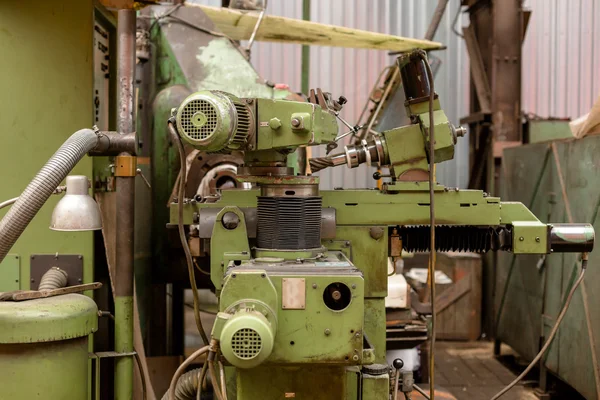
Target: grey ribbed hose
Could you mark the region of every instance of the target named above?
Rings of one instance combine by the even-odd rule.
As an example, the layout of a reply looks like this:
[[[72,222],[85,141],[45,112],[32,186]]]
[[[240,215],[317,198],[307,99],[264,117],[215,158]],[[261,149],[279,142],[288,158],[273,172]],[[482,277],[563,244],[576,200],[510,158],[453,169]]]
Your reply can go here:
[[[72,134],[42,168],[28,185],[15,203],[0,222],[0,263],[3,260],[19,237],[37,213],[57,187],[80,160],[98,144],[98,138],[92,129],[82,129]]]
[[[198,387],[198,378],[201,368],[197,368],[189,371],[184,374],[178,379],[177,384],[175,390],[175,400],[195,400],[196,398]],[[168,390],[161,399],[164,400],[169,400],[169,395]]]
[[[38,290],[50,290],[62,288],[67,286],[68,276],[67,272],[57,267],[51,267],[42,277],[39,285]]]

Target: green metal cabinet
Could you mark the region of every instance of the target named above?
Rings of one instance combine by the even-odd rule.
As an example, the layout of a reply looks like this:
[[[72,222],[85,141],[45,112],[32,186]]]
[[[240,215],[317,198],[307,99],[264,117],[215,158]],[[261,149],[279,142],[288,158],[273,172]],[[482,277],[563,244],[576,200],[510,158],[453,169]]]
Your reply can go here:
[[[544,222],[589,222],[597,230],[600,226],[597,216],[600,203],[600,158],[600,136],[593,136],[582,139],[533,144],[504,150],[503,163],[502,199],[521,201]],[[564,302],[565,297],[579,270],[575,268],[579,254],[566,253],[546,256],[543,261],[537,256],[514,256],[509,253],[499,253],[496,274],[495,303],[496,338],[512,347],[525,359],[531,360],[539,350],[543,337],[548,335]],[[573,387],[588,399],[599,399],[600,371],[598,367],[600,332],[600,315],[596,306],[600,301],[600,251],[596,250],[590,254],[589,267],[581,288],[576,293],[556,338],[544,360],[546,368]],[[567,207],[567,203],[573,221],[569,221]],[[565,190],[561,186],[561,174]]]

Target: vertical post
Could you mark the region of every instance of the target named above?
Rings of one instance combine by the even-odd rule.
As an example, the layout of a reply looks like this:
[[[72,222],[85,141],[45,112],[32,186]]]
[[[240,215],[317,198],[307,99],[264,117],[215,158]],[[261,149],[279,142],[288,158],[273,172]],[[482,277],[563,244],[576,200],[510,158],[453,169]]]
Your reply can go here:
[[[301,71],[301,87],[302,93],[308,96],[309,92],[310,65],[310,47],[307,45],[303,45],[302,48]],[[311,4],[310,0],[303,0],[303,6],[302,19],[306,21],[310,21],[310,9]]]
[[[114,280],[115,300],[115,351],[122,353],[133,353],[133,308],[134,220],[135,176],[123,176],[119,174],[116,178],[116,199],[117,203],[115,276]],[[135,132],[134,107],[135,44],[136,24],[136,11],[132,9],[118,10],[117,37],[117,115],[118,119],[117,128],[121,134]],[[117,357],[115,364],[115,400],[131,400],[133,396],[133,356]],[[135,159],[130,153],[121,153],[118,158],[127,159],[135,163]]]
[[[310,75],[310,48],[307,44],[302,46],[301,71],[301,90],[303,94],[307,96],[309,95]],[[308,164],[307,160],[311,157],[311,150],[309,146],[308,148],[300,148],[296,150],[298,161],[299,171],[301,175],[306,174]],[[303,0],[302,19],[306,21],[310,21],[310,10],[311,0]]]

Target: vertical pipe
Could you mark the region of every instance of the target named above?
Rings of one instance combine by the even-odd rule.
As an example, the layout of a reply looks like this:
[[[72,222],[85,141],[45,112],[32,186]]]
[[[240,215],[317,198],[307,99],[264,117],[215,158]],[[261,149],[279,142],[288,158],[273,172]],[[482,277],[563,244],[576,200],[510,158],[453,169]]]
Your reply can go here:
[[[302,46],[301,61],[301,90],[303,94],[307,96],[309,95],[310,75],[310,48],[307,44]],[[311,148],[298,148],[296,152],[298,159],[298,168],[301,175],[307,174],[307,165],[308,167],[307,159],[311,157]],[[310,12],[311,0],[303,0],[302,5],[302,19],[306,21],[310,21]]]
[[[309,92],[310,65],[310,47],[307,45],[302,45],[301,71],[301,87],[302,93],[308,96]],[[303,0],[303,4],[302,19],[306,21],[310,21],[310,14],[311,4],[310,0]]]
[[[116,199],[117,203],[116,234],[116,253],[114,285],[115,289],[115,351],[122,353],[131,353],[133,349],[133,281],[134,241],[134,220],[135,176],[116,177]],[[117,99],[118,131],[123,134],[134,132],[134,91],[135,55],[136,12],[132,9],[118,10],[117,37],[117,82],[118,88]],[[115,400],[131,400],[133,396],[133,356],[117,358],[115,364]],[[130,156],[127,152],[121,156]]]

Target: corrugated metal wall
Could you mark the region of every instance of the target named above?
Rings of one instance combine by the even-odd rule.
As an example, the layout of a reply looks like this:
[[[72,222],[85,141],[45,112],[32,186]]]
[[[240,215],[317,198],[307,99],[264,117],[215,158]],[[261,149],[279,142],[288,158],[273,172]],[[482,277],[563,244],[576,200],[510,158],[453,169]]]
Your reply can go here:
[[[523,110],[542,116],[567,117],[575,118],[587,112],[600,93],[600,0],[526,0],[524,5],[533,11],[523,49]],[[312,0],[311,19],[318,22],[420,38],[424,35],[437,1],[433,0]],[[346,49],[314,46],[311,50],[311,87],[321,87],[337,96],[343,94],[350,100],[343,112],[343,117],[352,123],[356,120],[380,71],[394,60],[382,51]],[[443,107],[452,122],[458,123],[459,118],[468,114],[468,93],[469,83],[468,60],[462,40],[452,32],[451,27],[460,0],[451,0],[435,39],[447,45],[448,49],[435,54],[444,61],[436,79],[436,90],[440,95]],[[258,42],[253,49],[252,62],[264,79],[289,84],[292,90],[300,90],[301,45]],[[438,180],[449,186],[465,187],[468,180],[468,140],[462,139],[457,147],[455,160],[441,164],[438,169]],[[363,166],[352,171],[341,167],[321,172],[322,187],[372,187],[371,170]],[[269,14],[297,18],[302,17],[302,0],[270,0],[268,6]],[[216,6],[220,5],[220,0],[194,0],[198,2]],[[462,16],[456,25],[467,24],[466,16]]]
[[[355,123],[380,72],[395,60],[384,51],[313,46],[311,50],[311,71],[310,88],[320,87],[336,96],[345,95],[349,101],[340,115],[351,123]],[[433,0],[371,0],[312,0],[311,20],[322,23],[419,38],[424,36],[437,2]],[[447,50],[436,52],[436,56],[442,59],[442,65],[437,75],[435,85],[445,111],[452,122],[458,124],[459,118],[468,113],[468,62],[463,42],[451,30],[451,24],[459,4],[459,0],[451,0],[435,39],[447,45]],[[252,49],[252,63],[264,78],[277,83],[287,83],[293,91],[301,91],[301,45],[257,42]],[[375,187],[375,182],[372,178],[373,169],[364,166],[351,170],[341,167],[321,171],[321,188],[328,189],[342,186],[348,188]],[[463,139],[457,147],[455,160],[441,164],[438,168],[438,180],[449,186],[466,187],[468,180],[468,139]],[[302,0],[270,0],[268,4],[268,14],[302,19]],[[200,3],[216,6],[220,5],[220,0],[194,0]],[[324,153],[324,149],[313,149],[313,157]]]
[[[523,49],[523,111],[537,114],[543,117],[566,117],[575,118],[588,112],[600,93],[600,0],[526,0],[524,5],[533,11]]]

